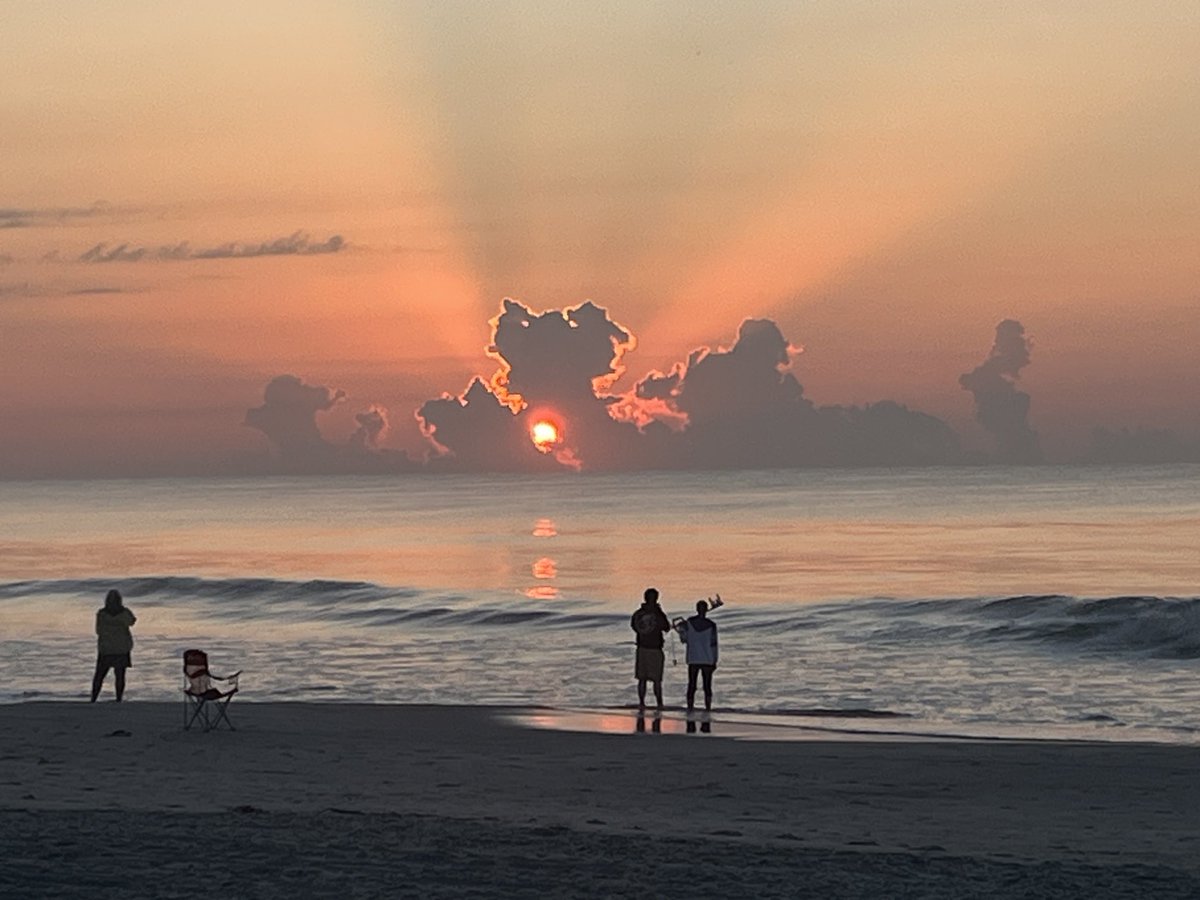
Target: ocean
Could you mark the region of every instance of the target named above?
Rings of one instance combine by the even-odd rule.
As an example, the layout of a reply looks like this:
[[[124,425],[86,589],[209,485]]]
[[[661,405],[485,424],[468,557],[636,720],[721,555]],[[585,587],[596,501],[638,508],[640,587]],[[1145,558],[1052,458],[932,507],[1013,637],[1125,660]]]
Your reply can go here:
[[[653,473],[540,477],[430,475],[347,477],[0,482],[0,702],[86,699],[95,652],[92,617],[110,586],[120,589],[138,617],[128,698],[180,700],[182,651],[205,648],[217,673],[239,669],[246,700],[540,705],[567,710],[614,710],[634,703],[631,615],[647,585],[659,588],[668,615],[690,615],[697,600],[720,593],[721,664],[715,676],[716,715],[793,729],[1200,743],[1200,466],[1061,468],[1057,467]],[[667,703],[681,705],[686,674],[681,647],[667,644]]]

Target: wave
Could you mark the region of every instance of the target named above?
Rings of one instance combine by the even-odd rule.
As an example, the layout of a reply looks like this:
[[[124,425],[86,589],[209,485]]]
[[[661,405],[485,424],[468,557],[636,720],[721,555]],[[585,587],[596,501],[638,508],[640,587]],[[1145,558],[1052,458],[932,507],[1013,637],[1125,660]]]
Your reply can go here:
[[[1090,598],[1035,594],[1004,597],[914,600],[867,599],[826,604],[786,603],[743,605],[731,601],[713,618],[745,638],[773,643],[829,643],[886,649],[940,644],[1027,647],[1172,659],[1200,659],[1200,598],[1129,596]],[[0,602],[40,597],[85,600],[98,607],[106,591],[116,584],[134,607],[183,607],[189,612],[218,615],[226,619],[307,621],[363,627],[537,629],[604,630],[625,637],[628,611],[572,600],[537,601],[497,593],[438,591],[360,581],[241,578],[216,579],[191,576],[152,576],[123,579],[65,579],[0,583]]]
[[[1122,596],[1094,599],[1085,599],[1048,595],[1005,598],[982,603],[978,616],[990,622],[981,638],[990,642],[1014,642],[1072,646],[1091,650],[1141,654],[1164,658],[1200,658],[1200,598],[1165,598],[1149,596]]]
[[[982,616],[992,621],[983,638],[988,641],[1015,642],[1065,646],[1104,652],[1137,654],[1160,658],[1192,659],[1200,657],[1200,598],[1166,598],[1150,596],[1121,596],[1093,599],[1082,599],[1059,596],[1003,598],[983,605]]]
[[[971,598],[903,601],[872,599],[808,606],[721,610],[720,618],[750,632],[768,632],[801,640],[815,640],[824,635],[852,645],[894,648],[924,644],[954,643],[977,646],[1008,645],[1173,659],[1200,659],[1200,598],[1137,596],[1082,598],[1050,594],[989,598]]]
[[[40,597],[88,598],[99,608],[106,592],[116,585],[132,608],[187,607],[189,611],[208,612],[229,619],[282,619],[366,626],[462,626],[580,628],[611,625],[626,616],[582,609],[575,605],[555,607],[520,605],[497,598],[381,585],[369,582],[320,579],[301,581],[260,578],[211,579],[192,576],[153,576],[121,579],[67,579],[0,583],[0,601]]]
[[[322,597],[349,599],[355,596],[364,597],[404,594],[406,589],[384,587],[367,582],[324,580],[293,581],[264,578],[211,579],[194,576],[149,576],[117,579],[97,579],[32,580],[0,584],[0,598],[13,598],[34,595],[97,595],[101,600],[109,588],[118,587],[126,598],[197,598],[227,599],[255,596],[269,600],[285,593],[290,596]]]

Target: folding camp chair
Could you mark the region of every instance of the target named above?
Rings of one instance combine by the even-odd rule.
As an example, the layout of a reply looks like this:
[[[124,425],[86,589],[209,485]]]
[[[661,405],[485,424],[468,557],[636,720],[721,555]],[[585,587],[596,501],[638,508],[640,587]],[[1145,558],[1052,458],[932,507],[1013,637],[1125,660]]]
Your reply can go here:
[[[184,652],[184,726],[186,731],[199,721],[206,732],[216,728],[223,720],[230,730],[234,730],[227,714],[229,704],[238,692],[238,679],[240,671],[225,677],[214,675],[209,671],[207,654],[201,650],[189,649]],[[213,681],[224,682],[227,687],[223,690],[213,685]]]

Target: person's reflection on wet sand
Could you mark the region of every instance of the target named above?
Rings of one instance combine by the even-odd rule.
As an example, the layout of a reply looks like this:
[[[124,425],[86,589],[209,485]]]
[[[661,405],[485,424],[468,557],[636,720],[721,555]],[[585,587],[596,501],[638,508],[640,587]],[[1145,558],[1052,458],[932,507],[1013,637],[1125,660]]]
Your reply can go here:
[[[706,717],[699,723],[699,729],[700,733],[708,734],[711,733],[711,721]],[[697,730],[697,724],[695,719],[689,717],[686,723],[686,732],[689,734],[695,734]]]
[[[646,727],[645,715],[640,710],[636,719],[635,729],[636,733],[645,733]],[[661,716],[655,714],[651,721],[651,729],[652,733],[661,734],[662,721]]]

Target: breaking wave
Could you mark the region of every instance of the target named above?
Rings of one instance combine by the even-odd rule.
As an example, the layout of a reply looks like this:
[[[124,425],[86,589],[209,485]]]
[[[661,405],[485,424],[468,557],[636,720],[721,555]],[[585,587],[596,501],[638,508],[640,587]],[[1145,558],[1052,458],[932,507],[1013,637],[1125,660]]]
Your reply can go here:
[[[908,601],[866,601],[870,614],[859,618],[871,642],[890,644],[920,641],[931,643],[951,641],[981,646],[1004,645],[1066,649],[1115,655],[1133,655],[1173,659],[1200,658],[1200,598],[1125,596],[1092,599],[1053,595],[1024,595],[1002,598]],[[828,624],[852,625],[827,606]]]

